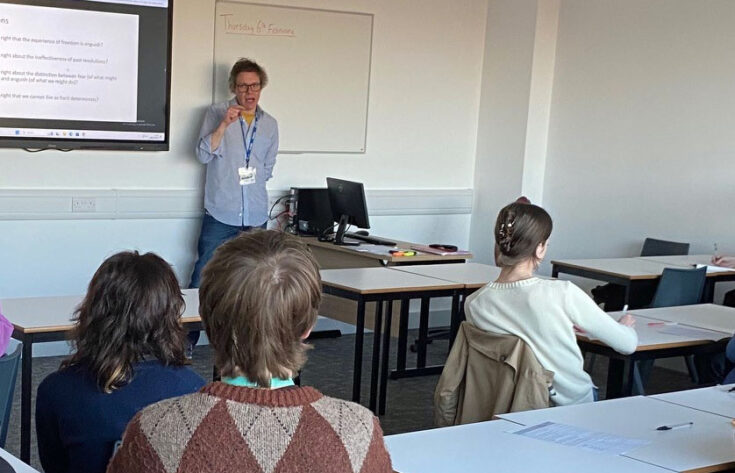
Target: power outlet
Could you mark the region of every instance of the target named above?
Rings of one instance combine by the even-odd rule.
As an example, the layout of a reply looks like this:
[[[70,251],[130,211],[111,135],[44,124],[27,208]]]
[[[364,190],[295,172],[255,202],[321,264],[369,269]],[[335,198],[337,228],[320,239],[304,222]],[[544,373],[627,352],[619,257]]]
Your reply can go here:
[[[96,198],[90,197],[76,197],[72,199],[72,212],[96,212]]]

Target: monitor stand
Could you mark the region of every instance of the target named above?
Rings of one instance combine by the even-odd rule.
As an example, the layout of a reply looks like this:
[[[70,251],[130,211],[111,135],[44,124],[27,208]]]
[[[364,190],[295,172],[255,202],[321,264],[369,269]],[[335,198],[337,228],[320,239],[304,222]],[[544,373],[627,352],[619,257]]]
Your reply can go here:
[[[340,218],[338,228],[334,240],[334,245],[349,246],[359,246],[361,242],[355,241],[345,241],[344,237],[348,224],[349,216],[344,214]]]

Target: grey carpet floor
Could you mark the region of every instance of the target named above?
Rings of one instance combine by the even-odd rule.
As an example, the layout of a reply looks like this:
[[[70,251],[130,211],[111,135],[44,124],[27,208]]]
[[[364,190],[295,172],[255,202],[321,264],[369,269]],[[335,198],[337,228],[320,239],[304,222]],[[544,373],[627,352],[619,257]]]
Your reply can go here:
[[[386,435],[434,428],[432,407],[433,393],[439,375],[393,380],[388,382],[387,407],[386,414],[379,419]],[[311,342],[314,347],[309,353],[309,359],[302,372],[302,385],[311,385],[327,395],[343,399],[351,399],[354,335],[344,335],[337,338],[315,340]],[[646,389],[650,394],[694,388],[687,374],[655,366]],[[19,377],[9,427],[6,450],[15,455],[19,456],[20,382]],[[63,357],[34,358],[33,381],[35,406],[35,388],[45,376],[57,369]],[[212,379],[212,352],[208,346],[198,346],[194,354],[193,368],[206,379]],[[362,396],[363,404],[368,404],[370,359],[372,352],[372,335],[366,335],[363,369]],[[592,375],[594,381],[600,388],[601,399],[604,399],[607,362],[605,358],[598,356]],[[447,341],[435,341],[429,347],[428,364],[442,363],[446,356]],[[32,466],[41,470],[37,452],[35,431],[32,435]],[[415,354],[408,353],[409,367],[415,365]],[[395,341],[391,351],[391,366],[395,366]]]

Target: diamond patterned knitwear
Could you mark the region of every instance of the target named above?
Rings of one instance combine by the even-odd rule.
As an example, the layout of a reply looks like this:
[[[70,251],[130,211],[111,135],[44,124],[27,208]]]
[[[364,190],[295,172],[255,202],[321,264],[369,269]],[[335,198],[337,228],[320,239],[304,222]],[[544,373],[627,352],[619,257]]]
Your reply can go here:
[[[292,387],[272,390],[241,387],[215,382],[204,387],[200,392],[158,402],[139,412],[128,425],[120,448],[108,466],[107,473],[137,472],[142,473],[284,473],[290,472],[351,473],[392,473],[391,464],[379,423],[369,410],[357,404],[325,396],[311,387]]]

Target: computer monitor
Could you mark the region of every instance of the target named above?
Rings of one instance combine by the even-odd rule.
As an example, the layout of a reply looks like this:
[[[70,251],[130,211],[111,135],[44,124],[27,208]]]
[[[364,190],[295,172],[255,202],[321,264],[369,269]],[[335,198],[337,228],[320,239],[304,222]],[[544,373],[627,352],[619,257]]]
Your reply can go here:
[[[358,242],[350,243],[344,241],[344,234],[348,225],[354,225],[360,228],[370,228],[363,184],[362,183],[327,177],[327,185],[333,220],[339,223],[337,232],[334,239],[334,243],[338,245],[355,245],[359,244]]]

